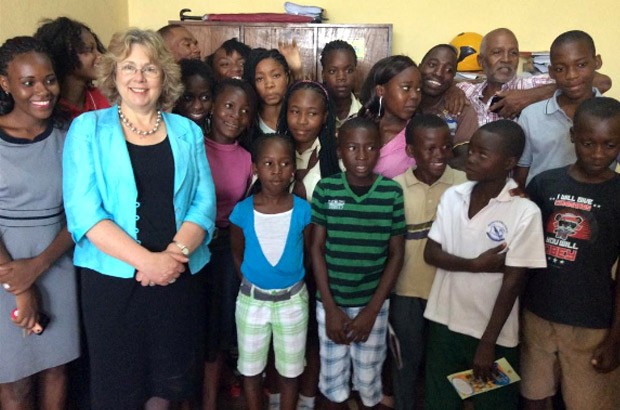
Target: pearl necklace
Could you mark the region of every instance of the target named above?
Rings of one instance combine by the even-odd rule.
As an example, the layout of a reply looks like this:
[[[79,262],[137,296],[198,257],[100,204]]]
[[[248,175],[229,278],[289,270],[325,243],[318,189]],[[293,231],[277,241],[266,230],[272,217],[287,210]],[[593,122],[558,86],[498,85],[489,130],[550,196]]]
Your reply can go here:
[[[153,134],[158,131],[161,123],[162,117],[161,110],[157,110],[157,117],[154,128],[150,130],[146,131],[140,130],[136,127],[126,118],[122,112],[120,104],[118,107],[118,114],[121,121],[130,131],[137,134],[142,137],[148,136]]]

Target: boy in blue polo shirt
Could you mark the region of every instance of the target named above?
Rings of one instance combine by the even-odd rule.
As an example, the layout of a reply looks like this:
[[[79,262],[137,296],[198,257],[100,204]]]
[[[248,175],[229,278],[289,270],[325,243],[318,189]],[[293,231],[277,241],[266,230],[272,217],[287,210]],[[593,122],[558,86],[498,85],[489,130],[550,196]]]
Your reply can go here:
[[[601,94],[593,85],[597,70],[602,66],[601,56],[596,54],[593,38],[583,31],[573,30],[562,34],[553,41],[550,50],[551,64],[549,68],[549,74],[556,82],[558,88],[552,97],[526,107],[519,118],[519,124],[523,127],[526,137],[526,145],[515,172],[515,179],[523,188],[536,175],[547,170],[568,165],[575,162],[576,158],[569,132],[575,111],[581,102]]]

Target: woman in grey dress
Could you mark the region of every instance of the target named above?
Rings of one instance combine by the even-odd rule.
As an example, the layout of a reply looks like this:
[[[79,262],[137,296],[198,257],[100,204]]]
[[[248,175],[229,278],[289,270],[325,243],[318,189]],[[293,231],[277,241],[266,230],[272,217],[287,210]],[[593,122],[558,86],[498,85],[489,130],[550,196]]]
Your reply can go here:
[[[75,272],[69,253],[73,243],[66,228],[62,197],[62,155],[65,133],[59,126],[54,109],[60,91],[50,59],[39,42],[30,37],[16,37],[5,42],[0,49],[0,285],[0,408],[6,410],[34,408],[36,396],[39,408],[54,409],[65,409],[66,387],[65,364],[79,356],[78,320],[76,296]],[[52,319],[42,334],[35,335],[35,324],[41,320],[41,311]],[[18,314],[11,315],[15,308]]]

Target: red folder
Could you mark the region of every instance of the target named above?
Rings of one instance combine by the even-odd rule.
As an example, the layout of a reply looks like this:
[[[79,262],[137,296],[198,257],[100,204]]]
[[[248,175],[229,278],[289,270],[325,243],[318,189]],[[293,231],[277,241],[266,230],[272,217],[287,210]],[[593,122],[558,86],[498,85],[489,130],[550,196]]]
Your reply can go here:
[[[313,17],[297,15],[293,15],[284,13],[239,13],[237,14],[206,14],[202,17],[203,21],[237,22],[267,22],[290,23],[310,23],[314,21]]]

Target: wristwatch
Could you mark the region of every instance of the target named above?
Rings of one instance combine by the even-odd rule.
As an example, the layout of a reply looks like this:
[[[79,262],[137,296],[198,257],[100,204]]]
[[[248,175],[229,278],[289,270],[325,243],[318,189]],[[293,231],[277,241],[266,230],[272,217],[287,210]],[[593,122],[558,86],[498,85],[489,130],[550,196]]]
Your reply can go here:
[[[183,255],[188,256],[189,256],[190,252],[188,247],[181,243],[177,241],[173,240],[172,243],[176,245],[181,251]]]

